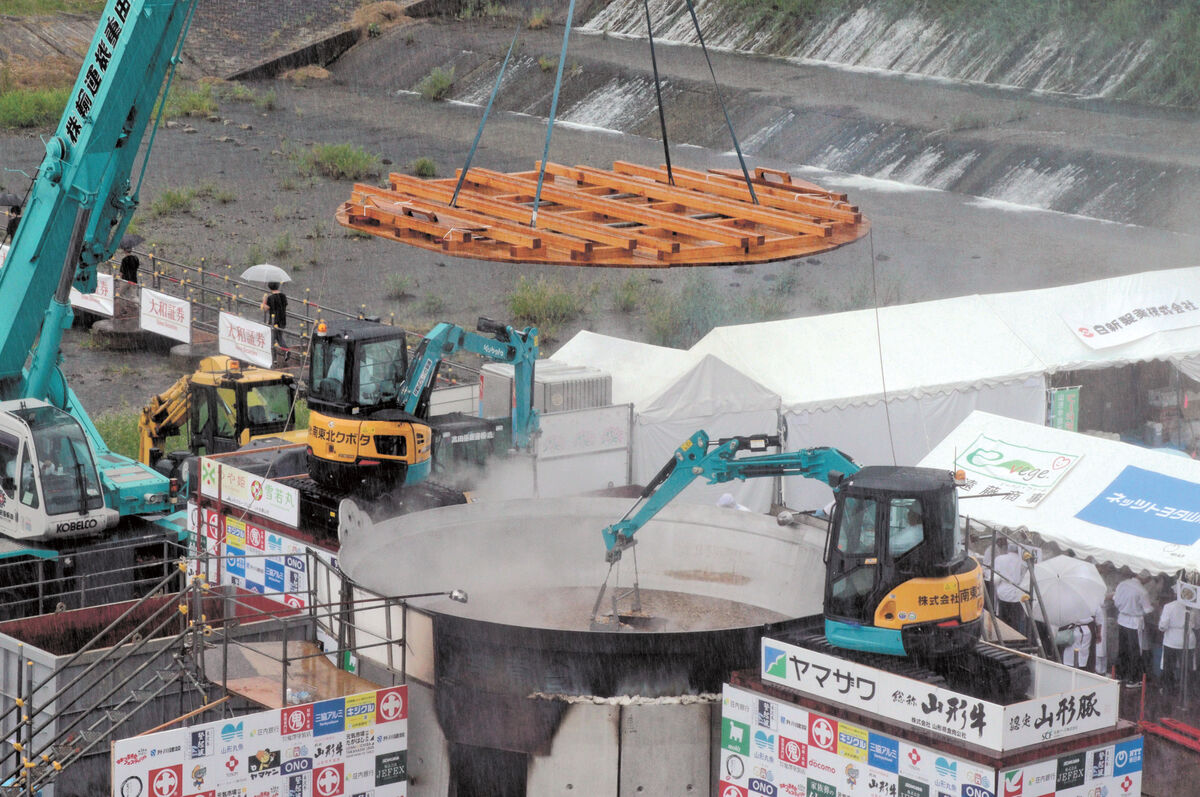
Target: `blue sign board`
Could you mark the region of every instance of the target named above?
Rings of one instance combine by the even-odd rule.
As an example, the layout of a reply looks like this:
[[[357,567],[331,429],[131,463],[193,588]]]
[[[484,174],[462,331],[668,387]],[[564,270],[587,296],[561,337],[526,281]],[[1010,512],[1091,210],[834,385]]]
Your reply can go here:
[[[1167,543],[1190,546],[1200,539],[1200,484],[1128,465],[1107,488],[1076,514],[1079,519],[1122,532]]]

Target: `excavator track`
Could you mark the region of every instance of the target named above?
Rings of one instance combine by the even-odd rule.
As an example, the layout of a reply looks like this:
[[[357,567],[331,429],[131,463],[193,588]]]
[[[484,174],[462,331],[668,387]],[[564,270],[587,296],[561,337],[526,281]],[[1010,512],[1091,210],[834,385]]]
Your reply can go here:
[[[978,641],[973,648],[956,655],[931,659],[906,658],[863,652],[836,647],[828,642],[823,631],[823,620],[819,616],[771,637],[805,648],[858,663],[935,686],[940,686],[987,701],[1006,705],[1024,699],[1032,683],[1032,675],[1026,658],[1019,653]]]

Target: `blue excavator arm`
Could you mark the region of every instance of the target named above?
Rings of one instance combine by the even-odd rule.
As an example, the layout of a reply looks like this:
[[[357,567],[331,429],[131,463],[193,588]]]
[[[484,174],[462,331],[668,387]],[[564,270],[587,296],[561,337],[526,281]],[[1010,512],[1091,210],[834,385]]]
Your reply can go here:
[[[517,449],[526,449],[539,428],[538,413],[531,405],[535,366],[538,355],[538,330],[532,326],[519,331],[512,326],[481,317],[477,325],[478,331],[486,334],[471,332],[451,323],[441,322],[427,333],[411,365],[400,396],[402,407],[406,412],[416,415],[420,407],[428,402],[438,368],[443,360],[459,350],[468,351],[495,362],[508,363],[514,365],[514,382],[515,396],[512,410],[513,442]]]
[[[740,436],[719,440],[711,449],[708,434],[701,429],[682,443],[673,456],[643,489],[638,500],[622,518],[601,531],[607,548],[606,560],[611,563],[620,559],[623,551],[635,544],[634,535],[697,478],[705,478],[709,485],[757,477],[796,475],[829,481],[832,487],[843,478],[857,472],[860,468],[849,456],[834,448],[820,447],[788,452],[737,457],[740,452],[753,452],[779,446],[779,437],[764,435],[750,437]]]
[[[25,203],[22,218],[0,274],[0,400],[40,398],[67,410],[78,419],[99,459],[102,475],[120,472],[120,478],[105,478],[106,502],[125,514],[161,510],[142,499],[166,492],[167,480],[147,468],[140,476],[128,473],[132,461],[112,455],[60,372],[62,334],[73,318],[69,297],[72,287],[86,294],[95,290],[98,266],[114,254],[139,201],[139,188],[151,147],[141,145],[156,118],[159,97],[165,96],[197,0],[108,0],[55,134],[46,141],[46,152]],[[137,183],[132,179],[141,158]]]

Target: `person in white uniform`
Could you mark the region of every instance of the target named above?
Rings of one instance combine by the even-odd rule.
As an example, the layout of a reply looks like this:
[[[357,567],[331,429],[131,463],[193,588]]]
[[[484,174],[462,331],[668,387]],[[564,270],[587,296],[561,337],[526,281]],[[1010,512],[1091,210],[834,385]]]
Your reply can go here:
[[[996,543],[997,554],[992,566],[995,580],[995,595],[998,605],[998,615],[1001,620],[1022,634],[1026,633],[1026,614],[1020,602],[1026,593],[1019,587],[1025,575],[1025,565],[1022,559],[1020,549],[1009,545],[1008,539],[1000,538]]]
[[[1112,599],[1118,613],[1118,653],[1116,665],[1116,677],[1131,685],[1139,684],[1145,672],[1142,654],[1141,636],[1145,626],[1145,616],[1155,610],[1145,586],[1148,577],[1131,575],[1117,585]]]
[[[1200,627],[1200,613],[1188,611],[1186,604],[1179,597],[1163,607],[1159,622],[1159,630],[1163,632],[1163,654],[1162,659],[1163,689],[1172,689],[1178,687],[1185,660],[1184,654],[1185,642],[1189,660],[1193,660],[1196,647],[1195,629]],[[1194,666],[1188,666],[1189,678],[1194,670]],[[1178,596],[1178,583],[1175,590]]]

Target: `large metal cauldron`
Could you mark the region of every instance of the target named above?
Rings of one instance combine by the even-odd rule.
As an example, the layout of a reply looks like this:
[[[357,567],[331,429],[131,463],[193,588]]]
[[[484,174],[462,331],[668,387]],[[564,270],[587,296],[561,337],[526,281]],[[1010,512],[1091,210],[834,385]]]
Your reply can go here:
[[[608,571],[600,530],[626,512],[629,499],[570,498],[469,504],[423,512],[376,524],[365,522],[345,535],[340,564],[357,583],[386,595],[398,595],[461,588],[470,594],[466,605],[443,598],[412,601],[432,618],[432,666],[422,673],[419,661],[409,672],[431,684],[438,722],[451,745],[450,766],[461,770],[487,758],[485,751],[505,751],[523,756],[546,756],[571,696],[663,698],[718,692],[731,670],[756,666],[762,625],[819,613],[822,593],[822,535],[818,530],[781,527],[769,516],[705,506],[673,504],[637,534],[636,554],[643,609],[649,617],[618,630],[590,630],[592,604]],[[634,552],[628,550],[609,581],[609,589],[632,586]],[[488,763],[490,788],[497,794],[496,771],[506,766],[497,760]],[[458,794],[473,792],[459,772]]]

